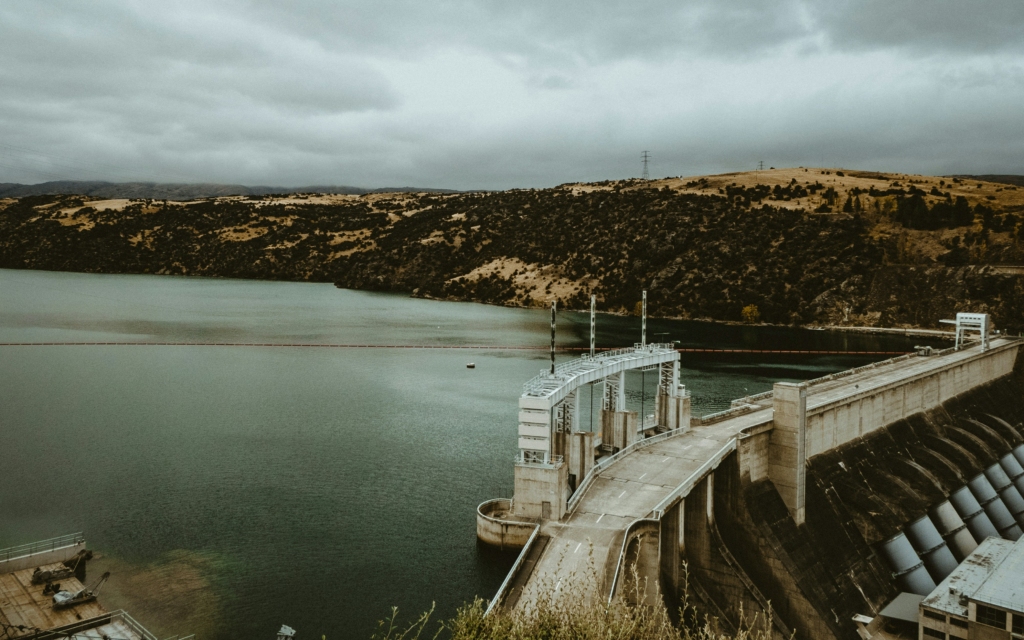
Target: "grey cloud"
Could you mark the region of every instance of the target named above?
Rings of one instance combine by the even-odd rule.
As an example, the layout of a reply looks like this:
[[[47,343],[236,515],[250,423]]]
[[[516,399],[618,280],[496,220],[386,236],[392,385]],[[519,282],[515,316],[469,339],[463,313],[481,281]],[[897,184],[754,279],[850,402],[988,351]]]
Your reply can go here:
[[[816,22],[836,47],[858,49],[885,47],[908,49],[927,54],[946,55],[965,52],[974,53],[996,52],[1005,50],[1020,51],[1024,46],[1024,4],[1016,0],[980,0],[969,2],[954,0],[930,0],[926,2],[894,2],[890,0],[831,0],[807,5]]]
[[[944,173],[1023,171],[1017,106],[1024,97],[1024,64],[1021,52],[1024,6],[1019,0],[958,3],[936,0],[910,2],[785,0],[769,3],[749,0],[519,1],[310,0],[302,3],[232,0],[219,3],[72,2],[0,3],[0,182],[64,178],[232,182],[289,186],[305,184],[412,185],[459,188],[534,186],[637,175],[639,150],[653,150],[655,175],[748,169],[761,159],[776,165],[815,164]]]

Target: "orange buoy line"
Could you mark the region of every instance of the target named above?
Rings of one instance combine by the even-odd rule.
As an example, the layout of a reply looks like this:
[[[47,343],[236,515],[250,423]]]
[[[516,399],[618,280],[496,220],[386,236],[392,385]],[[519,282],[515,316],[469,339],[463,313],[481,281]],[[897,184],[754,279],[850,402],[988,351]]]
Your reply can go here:
[[[274,347],[307,348],[372,349],[412,349],[483,350],[506,351],[512,350],[535,351],[548,350],[548,347],[530,346],[456,345],[417,345],[371,344],[303,343],[254,343],[196,342],[2,342],[0,347],[29,346],[195,346],[218,347]],[[730,354],[781,354],[804,355],[877,355],[897,356],[912,352],[906,351],[864,351],[816,350],[743,349],[682,348],[677,348],[679,353]],[[589,351],[589,347],[559,347],[558,351],[569,352]],[[620,347],[596,348],[597,351],[613,350]]]

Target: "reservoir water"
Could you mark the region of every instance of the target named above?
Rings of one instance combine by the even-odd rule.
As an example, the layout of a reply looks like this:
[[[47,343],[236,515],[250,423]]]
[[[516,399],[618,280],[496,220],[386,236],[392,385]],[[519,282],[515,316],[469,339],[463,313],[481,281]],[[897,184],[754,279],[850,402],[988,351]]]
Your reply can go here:
[[[367,638],[393,605],[407,621],[436,603],[436,617],[450,616],[466,600],[493,595],[515,557],[476,545],[474,507],[484,499],[511,495],[517,402],[523,383],[546,366],[547,352],[215,346],[0,346],[0,548],[81,530],[98,556],[89,573],[113,572],[100,600],[109,608],[125,608],[160,637],[194,632],[200,638],[272,638],[282,623],[296,628],[303,638]],[[120,276],[0,270],[0,342],[203,342],[545,347],[549,339],[549,312],[414,299],[400,295],[339,290],[330,285],[149,276]],[[684,356],[681,380],[692,390],[696,415],[724,408],[736,397],[767,390],[773,381],[812,378],[887,356],[753,356],[724,357]],[[906,351],[923,339],[656,320],[647,325],[651,341],[678,340],[683,347]],[[639,319],[600,315],[597,346],[617,347],[639,342]],[[559,345],[583,347],[588,343],[589,317],[580,313],[560,313]],[[635,378],[630,403],[651,402],[655,378]]]

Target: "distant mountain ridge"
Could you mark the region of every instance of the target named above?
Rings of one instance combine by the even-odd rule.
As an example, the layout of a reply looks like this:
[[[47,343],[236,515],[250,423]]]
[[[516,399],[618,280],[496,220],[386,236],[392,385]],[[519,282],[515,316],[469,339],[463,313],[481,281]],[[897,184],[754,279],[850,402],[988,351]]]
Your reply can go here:
[[[1004,184],[1020,186],[1024,186],[1024,175],[994,174],[966,174],[962,175],[949,176],[964,179],[971,179]]]
[[[249,186],[229,184],[201,183],[175,183],[133,182],[117,183],[101,181],[52,181],[30,185],[15,183],[0,183],[0,197],[15,198],[43,195],[81,195],[95,197],[140,199],[145,198],[163,200],[189,200],[199,198],[239,195],[255,195],[309,193],[359,195],[370,193],[459,193],[455,190],[445,189],[406,187],[367,189],[348,186],[313,186],[295,187]]]

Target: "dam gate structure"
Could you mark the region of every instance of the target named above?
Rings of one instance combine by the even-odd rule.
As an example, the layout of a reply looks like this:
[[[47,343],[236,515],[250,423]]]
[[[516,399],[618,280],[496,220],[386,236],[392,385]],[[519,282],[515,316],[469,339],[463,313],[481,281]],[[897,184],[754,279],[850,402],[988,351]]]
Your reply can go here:
[[[776,383],[771,391],[735,400],[729,410],[701,418],[690,417],[690,399],[679,382],[677,354],[667,345],[635,346],[619,366],[660,369],[656,419],[639,423],[616,403],[620,374],[586,358],[563,364],[564,380],[531,380],[520,399],[520,437],[513,499],[485,501],[477,510],[478,536],[486,543],[522,551],[490,607],[528,609],[549,598],[552,585],[576,579],[572,596],[610,603],[622,598],[664,603],[673,616],[683,597],[728,630],[749,624],[752,612],[771,608],[775,637],[869,639],[864,621],[881,620],[882,609],[902,592],[926,595],[987,537],[1021,538],[1024,521],[1024,364],[1018,340],[986,336],[986,342],[938,351],[927,350],[800,383]],[[574,427],[574,376],[584,385],[598,380],[604,387],[600,432],[580,434]],[[635,573],[647,587],[627,584]]]

